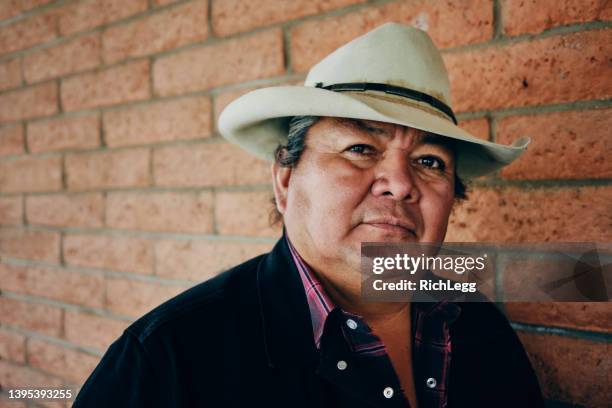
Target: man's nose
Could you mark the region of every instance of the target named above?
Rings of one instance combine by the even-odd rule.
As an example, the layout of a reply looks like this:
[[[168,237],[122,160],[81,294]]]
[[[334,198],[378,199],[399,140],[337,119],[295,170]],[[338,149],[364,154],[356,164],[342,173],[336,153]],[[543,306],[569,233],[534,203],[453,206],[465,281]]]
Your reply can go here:
[[[407,201],[411,203],[417,202],[420,198],[420,192],[416,182],[416,176],[415,171],[412,167],[410,158],[404,149],[394,149],[394,151],[387,151],[383,158],[379,161],[375,167],[375,180],[372,189],[372,193],[376,196],[387,196],[398,201]]]

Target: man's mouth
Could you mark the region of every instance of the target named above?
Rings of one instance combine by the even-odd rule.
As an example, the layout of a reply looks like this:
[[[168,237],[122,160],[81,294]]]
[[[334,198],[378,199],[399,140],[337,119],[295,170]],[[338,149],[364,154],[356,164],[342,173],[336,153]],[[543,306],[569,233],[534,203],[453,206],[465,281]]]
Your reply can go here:
[[[393,217],[378,217],[380,218],[369,219],[363,222],[363,224],[369,225],[369,226],[393,232],[404,234],[408,233],[415,237],[416,237],[416,233],[414,225],[408,221]]]

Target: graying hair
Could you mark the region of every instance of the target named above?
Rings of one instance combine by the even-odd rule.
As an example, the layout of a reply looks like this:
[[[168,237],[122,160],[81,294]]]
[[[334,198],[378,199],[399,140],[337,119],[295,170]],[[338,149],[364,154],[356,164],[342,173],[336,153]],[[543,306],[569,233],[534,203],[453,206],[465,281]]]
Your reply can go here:
[[[275,151],[275,159],[282,167],[295,167],[297,164],[305,146],[305,137],[310,127],[317,123],[320,117],[316,116],[295,116],[290,119],[289,124],[287,146],[279,145]]]

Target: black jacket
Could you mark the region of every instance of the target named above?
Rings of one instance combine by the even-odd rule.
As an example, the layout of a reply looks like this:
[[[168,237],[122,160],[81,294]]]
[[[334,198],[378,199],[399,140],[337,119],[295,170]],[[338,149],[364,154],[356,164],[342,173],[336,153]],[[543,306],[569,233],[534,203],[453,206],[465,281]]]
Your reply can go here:
[[[85,383],[75,402],[74,407],[245,407],[249,406],[318,407],[340,405],[328,399],[329,387],[316,372],[319,357],[314,342],[307,303],[302,285],[285,240],[281,239],[270,253],[252,259],[212,279],[190,289],[158,307],[132,324],[117,341],[112,344],[98,366]],[[449,407],[543,407],[538,383],[524,351],[516,335],[502,314],[491,303],[461,303],[461,314],[450,328],[453,348],[449,385]],[[351,407],[368,406],[365,401],[343,401]]]

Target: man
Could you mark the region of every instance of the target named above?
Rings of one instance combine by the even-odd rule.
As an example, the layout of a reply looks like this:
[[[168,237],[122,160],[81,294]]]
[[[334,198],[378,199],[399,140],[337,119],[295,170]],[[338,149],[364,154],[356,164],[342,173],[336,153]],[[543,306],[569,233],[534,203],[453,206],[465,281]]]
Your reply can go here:
[[[503,146],[479,140],[459,128],[450,106],[448,78],[439,53],[425,32],[401,25],[388,23],[338,49],[311,70],[303,87],[274,87],[251,92],[231,104],[220,117],[221,134],[256,155],[273,160],[272,177],[276,206],[283,219],[283,236],[271,252],[248,261],[172,299],[137,321],[113,344],[80,393],[74,406],[157,406],[422,407],[542,407],[539,386],[520,343],[504,317],[489,303],[364,302],[360,295],[360,242],[443,242],[451,209],[457,198],[465,197],[463,180],[495,170],[517,158],[526,145]]]

